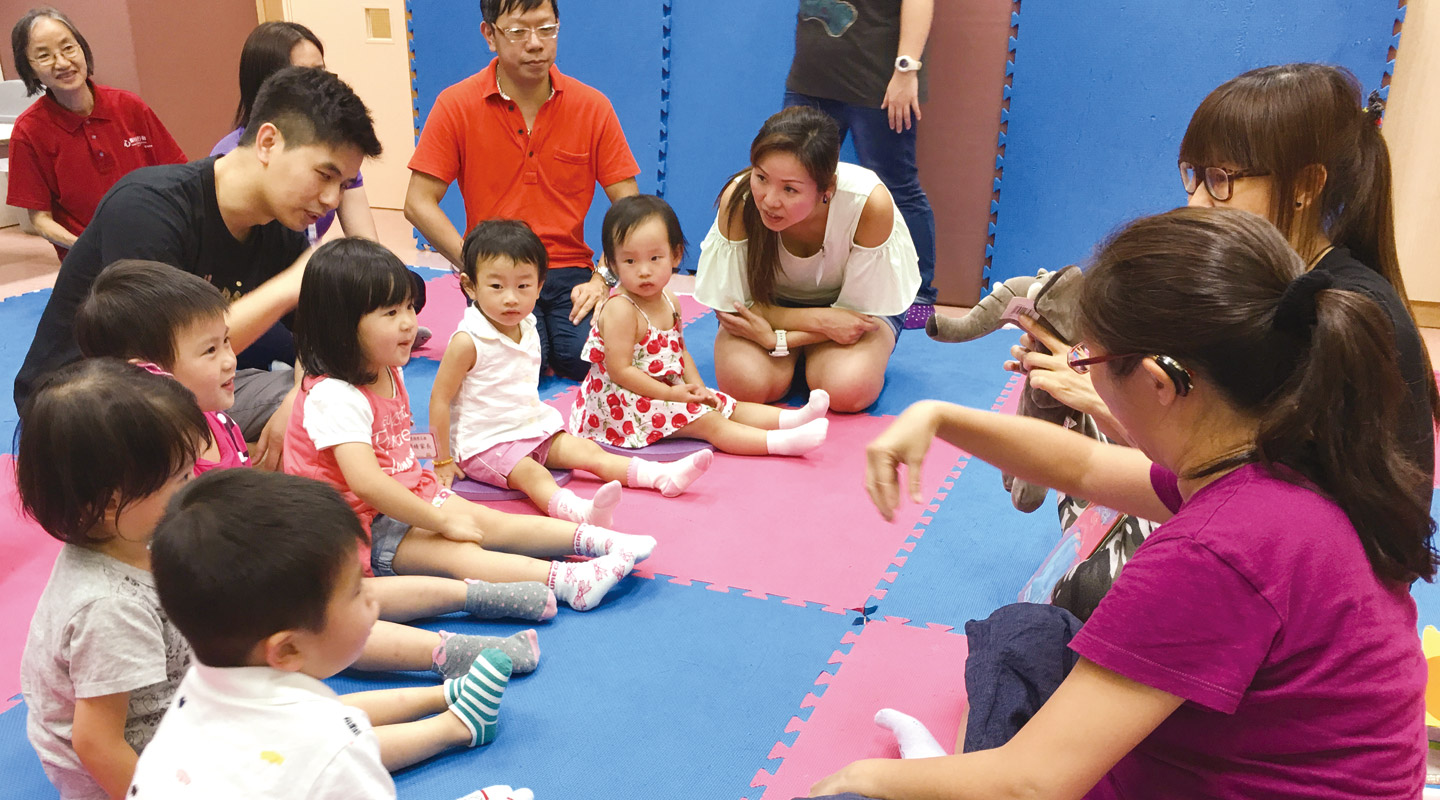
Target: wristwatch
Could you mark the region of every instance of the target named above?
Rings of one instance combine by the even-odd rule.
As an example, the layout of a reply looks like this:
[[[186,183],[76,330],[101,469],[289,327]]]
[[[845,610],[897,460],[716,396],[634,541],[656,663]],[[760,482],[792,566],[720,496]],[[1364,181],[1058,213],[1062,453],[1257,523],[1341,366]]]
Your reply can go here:
[[[607,286],[611,288],[617,286],[619,282],[618,277],[610,268],[607,262],[603,259],[598,262],[594,268],[594,272],[599,275]]]
[[[922,62],[909,56],[901,55],[895,59],[895,69],[900,72],[914,72],[919,70],[922,66]]]
[[[781,328],[774,330],[776,338],[776,345],[774,349],[768,352],[771,357],[783,357],[789,355],[787,344],[787,332]]]

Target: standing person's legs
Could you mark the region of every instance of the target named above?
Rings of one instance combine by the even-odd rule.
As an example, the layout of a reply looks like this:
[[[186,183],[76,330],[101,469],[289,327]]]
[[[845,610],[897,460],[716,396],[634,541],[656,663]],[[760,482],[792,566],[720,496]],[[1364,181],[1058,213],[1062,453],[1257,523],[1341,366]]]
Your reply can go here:
[[[920,184],[916,159],[916,137],[918,122],[913,120],[909,129],[899,134],[889,127],[888,113],[882,109],[845,105],[845,110],[861,165],[876,172],[889,190],[909,229],[918,254],[921,285],[915,300],[916,305],[933,305],[936,300],[934,281],[936,255],[934,214],[928,198]],[[925,327],[923,318],[918,326],[907,321],[906,328]]]
[[[581,352],[589,332],[593,311],[585,316],[578,324],[572,324],[568,318],[572,310],[571,293],[574,288],[590,280],[592,273],[588,268],[566,268],[549,269],[535,308],[538,332],[542,342],[542,371],[547,365],[558,375],[575,380],[584,379],[590,364],[581,358]]]
[[[787,108],[804,105],[819,109],[833,118],[839,128],[839,140],[843,143],[849,131],[850,121],[845,113],[846,104],[839,101],[787,91],[784,95],[782,107]]]

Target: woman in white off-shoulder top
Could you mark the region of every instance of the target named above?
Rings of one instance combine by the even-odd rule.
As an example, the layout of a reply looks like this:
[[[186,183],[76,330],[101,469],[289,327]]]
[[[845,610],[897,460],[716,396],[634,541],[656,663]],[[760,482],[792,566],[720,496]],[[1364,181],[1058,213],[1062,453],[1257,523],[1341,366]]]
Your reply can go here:
[[[908,228],[874,171],[839,161],[840,138],[834,121],[822,112],[805,106],[782,110],[766,121],[751,145],[751,165],[731,179],[720,196],[718,217],[702,244],[695,293],[696,300],[716,310],[721,326],[714,345],[718,388],[740,400],[768,403],[785,396],[800,365],[810,388],[829,392],[832,410],[858,412],[874,403],[883,387],[886,367],[901,329],[901,320],[920,286],[918,259]]]

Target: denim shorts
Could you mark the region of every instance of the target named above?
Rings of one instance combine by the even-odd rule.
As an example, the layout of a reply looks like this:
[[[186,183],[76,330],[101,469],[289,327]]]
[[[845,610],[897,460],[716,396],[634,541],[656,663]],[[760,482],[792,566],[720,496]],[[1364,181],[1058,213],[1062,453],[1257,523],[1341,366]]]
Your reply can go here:
[[[905,312],[891,316],[879,316],[871,315],[888,326],[892,331],[893,336],[892,349],[898,344],[898,340],[904,329]],[[795,301],[777,297],[774,301],[775,305],[787,308],[829,308],[832,304]]]
[[[382,515],[377,515],[371,522],[371,565],[373,574],[377,577],[388,577],[397,575],[393,569],[393,562],[400,543],[410,530],[411,526],[398,520]]]

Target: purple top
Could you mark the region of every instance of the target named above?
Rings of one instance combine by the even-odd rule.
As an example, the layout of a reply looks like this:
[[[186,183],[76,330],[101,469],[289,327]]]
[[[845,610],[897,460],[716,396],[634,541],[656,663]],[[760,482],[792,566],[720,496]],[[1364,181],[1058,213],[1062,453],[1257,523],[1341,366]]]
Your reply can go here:
[[[1259,465],[1247,465],[1207,485],[1182,505],[1176,476],[1160,467],[1152,468],[1152,486],[1175,515],[1144,542],[1070,646],[1083,657],[1135,681],[1181,697],[1186,701],[1093,789],[1086,798],[1142,797],[1164,786],[1168,797],[1363,798],[1416,798],[1425,779],[1424,701],[1427,671],[1417,634],[1417,611],[1406,586],[1386,582],[1373,573],[1353,526],[1338,506],[1314,490],[1272,477]]]
[[[236,129],[221,139],[212,149],[209,156],[217,156],[226,154],[238,147],[239,141],[244,131],[244,127]],[[334,222],[336,217],[336,211],[332,210],[320,218],[315,224],[315,230],[312,240],[312,244],[322,238]],[[350,188],[355,188],[363,185],[363,176],[357,173],[356,179]]]

